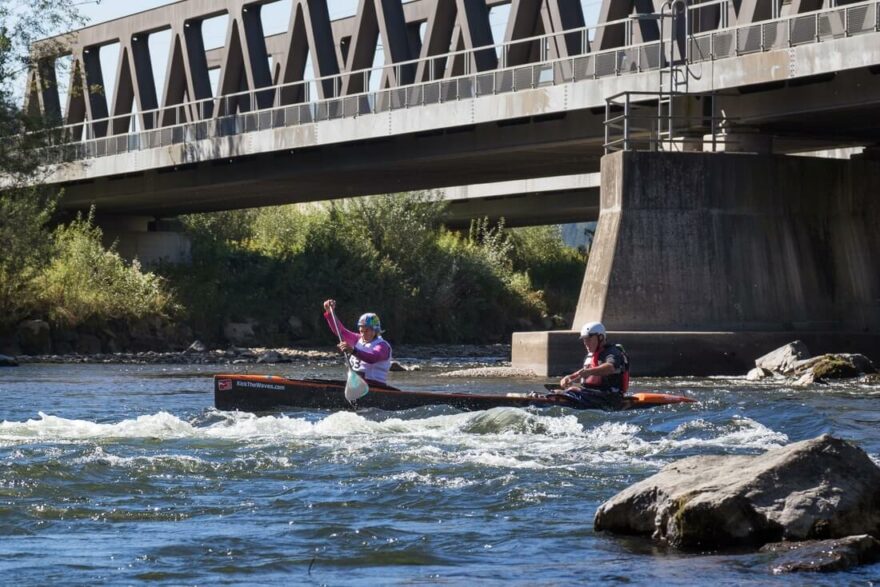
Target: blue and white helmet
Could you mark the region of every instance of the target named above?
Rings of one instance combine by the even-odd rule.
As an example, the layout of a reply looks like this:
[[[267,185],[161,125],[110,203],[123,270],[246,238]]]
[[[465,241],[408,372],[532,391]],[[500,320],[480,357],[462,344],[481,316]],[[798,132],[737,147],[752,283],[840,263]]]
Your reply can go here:
[[[357,323],[358,327],[364,326],[373,330],[378,334],[381,334],[382,330],[380,320],[377,314],[373,313],[364,313],[359,319]]]

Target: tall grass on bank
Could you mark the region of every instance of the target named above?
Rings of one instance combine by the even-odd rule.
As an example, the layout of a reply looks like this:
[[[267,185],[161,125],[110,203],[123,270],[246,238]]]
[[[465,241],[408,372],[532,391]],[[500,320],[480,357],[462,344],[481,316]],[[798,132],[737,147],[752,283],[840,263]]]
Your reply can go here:
[[[53,234],[54,253],[48,265],[35,280],[38,292],[37,305],[44,310],[48,319],[58,325],[74,327],[90,321],[131,320],[149,316],[167,317],[175,308],[175,304],[162,278],[152,273],[143,271],[138,261],[126,263],[112,247],[106,250],[102,244],[102,232],[91,215],[84,217],[79,216],[69,224],[58,227]]]
[[[558,308],[548,307],[547,300],[576,299],[577,293],[551,293],[553,287],[570,287],[570,275],[576,275],[578,289],[584,266],[584,257],[564,246],[558,233],[545,230],[510,231],[480,221],[466,234],[448,231],[442,225],[444,205],[425,192],[355,199],[305,208],[293,206],[186,216],[183,220],[193,238],[193,266],[184,268],[165,267],[164,271],[180,295],[193,329],[205,339],[220,339],[224,321],[257,321],[260,339],[267,344],[283,344],[295,340],[325,340],[326,334],[320,309],[322,300],[332,296],[339,301],[340,315],[350,325],[365,310],[378,312],[390,337],[397,342],[479,342],[503,340],[511,330],[542,326]],[[532,286],[536,274],[548,288],[547,293]]]

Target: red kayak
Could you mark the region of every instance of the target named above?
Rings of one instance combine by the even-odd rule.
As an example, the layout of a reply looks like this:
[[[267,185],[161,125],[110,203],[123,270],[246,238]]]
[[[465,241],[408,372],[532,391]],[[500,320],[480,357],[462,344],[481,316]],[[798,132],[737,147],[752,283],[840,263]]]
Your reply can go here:
[[[496,407],[547,407],[558,406],[576,409],[600,409],[614,411],[648,408],[657,406],[696,402],[693,398],[661,393],[638,392],[623,396],[613,405],[604,402],[593,405],[575,401],[563,395],[545,392],[529,393],[519,392],[503,394],[427,391],[406,391],[387,386],[370,385],[369,392],[352,404],[344,396],[345,381],[310,379],[302,380],[266,375],[219,374],[214,376],[215,407],[222,410],[261,411],[274,411],[288,409],[312,409],[345,410],[374,408],[392,411],[435,405],[446,405],[465,411],[487,410]]]

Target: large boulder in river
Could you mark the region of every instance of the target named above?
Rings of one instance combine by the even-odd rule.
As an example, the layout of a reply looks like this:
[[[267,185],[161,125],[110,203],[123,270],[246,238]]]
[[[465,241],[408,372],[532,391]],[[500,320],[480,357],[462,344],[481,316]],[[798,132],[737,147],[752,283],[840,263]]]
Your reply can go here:
[[[755,362],[756,367],[771,372],[785,374],[791,370],[798,362],[810,358],[811,355],[805,344],[801,340],[796,340],[756,359]]]
[[[816,381],[829,379],[852,378],[865,374],[870,374],[876,372],[874,365],[868,358],[860,354],[853,354],[842,353],[838,354],[826,354],[797,362],[792,370],[792,376],[797,377],[799,382],[810,383]]]
[[[715,548],[740,545],[758,546],[773,541],[837,538],[865,533],[880,537],[880,469],[859,447],[824,434],[817,438],[770,450],[758,456],[695,456],[668,465],[655,475],[628,488],[600,506],[595,517],[595,529],[627,534],[650,534],[654,539],[685,548]]]
[[[0,354],[0,367],[7,367],[18,366],[17,361],[12,357],[5,355]]]

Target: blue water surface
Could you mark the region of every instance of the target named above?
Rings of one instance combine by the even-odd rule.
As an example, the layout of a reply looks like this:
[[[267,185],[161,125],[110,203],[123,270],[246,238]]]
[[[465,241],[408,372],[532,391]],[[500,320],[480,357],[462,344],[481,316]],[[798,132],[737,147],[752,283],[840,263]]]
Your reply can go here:
[[[753,454],[827,432],[854,441],[877,461],[880,454],[880,389],[851,383],[801,390],[736,379],[641,379],[634,384],[644,390],[668,390],[693,396],[700,403],[618,413],[502,408],[468,414],[441,406],[396,413],[300,411],[268,415],[222,412],[213,409],[212,373],[235,370],[304,377],[342,377],[340,364],[316,361],[274,366],[237,366],[30,364],[0,371],[0,574],[5,584],[119,584],[188,585],[289,583],[326,585],[425,584],[567,585],[588,583],[761,585],[804,584],[804,575],[772,575],[772,555],[748,553],[684,553],[658,546],[646,539],[616,537],[592,530],[596,507],[616,493],[680,457],[703,454]],[[442,370],[457,366],[423,361],[423,371],[397,374],[395,384],[412,389],[522,391],[540,388],[541,380],[443,377]],[[811,585],[870,584],[880,579],[880,564],[837,573],[808,576]]]

